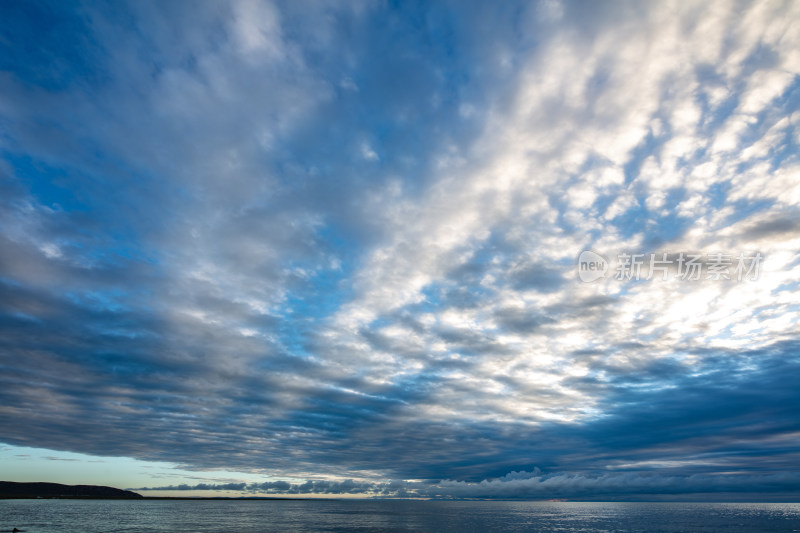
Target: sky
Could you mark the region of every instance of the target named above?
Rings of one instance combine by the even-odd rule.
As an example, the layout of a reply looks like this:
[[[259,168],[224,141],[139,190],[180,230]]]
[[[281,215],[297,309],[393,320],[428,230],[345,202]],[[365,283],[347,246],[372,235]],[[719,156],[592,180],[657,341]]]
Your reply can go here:
[[[150,495],[657,500],[800,501],[800,3],[789,1],[538,2],[212,1],[49,2],[12,0],[0,3],[0,479],[110,485]]]

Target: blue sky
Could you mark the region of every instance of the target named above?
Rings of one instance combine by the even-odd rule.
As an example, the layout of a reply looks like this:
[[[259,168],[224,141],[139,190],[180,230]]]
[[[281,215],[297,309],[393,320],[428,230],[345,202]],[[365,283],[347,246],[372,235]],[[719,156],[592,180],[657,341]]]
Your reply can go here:
[[[104,484],[158,494],[275,494],[364,497],[796,500],[800,495],[800,387],[800,158],[800,5],[793,2],[220,2],[2,2],[0,18],[0,457],[6,480]],[[664,276],[625,277],[620,254],[668,255]],[[579,276],[578,256],[592,249],[608,263],[607,275],[587,283]],[[700,256],[701,279],[682,279],[677,265],[682,253]],[[730,257],[725,280],[712,276],[715,253]],[[736,260],[756,258],[758,271],[739,280]]]

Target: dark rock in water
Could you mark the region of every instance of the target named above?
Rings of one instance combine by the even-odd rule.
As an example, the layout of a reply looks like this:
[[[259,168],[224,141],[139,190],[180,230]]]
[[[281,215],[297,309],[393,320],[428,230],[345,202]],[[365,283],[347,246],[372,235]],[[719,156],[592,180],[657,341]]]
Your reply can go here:
[[[0,499],[25,499],[48,498],[70,498],[93,499],[133,499],[144,498],[140,494],[133,492],[105,486],[83,485],[66,485],[54,483],[37,482],[27,483],[0,481]]]

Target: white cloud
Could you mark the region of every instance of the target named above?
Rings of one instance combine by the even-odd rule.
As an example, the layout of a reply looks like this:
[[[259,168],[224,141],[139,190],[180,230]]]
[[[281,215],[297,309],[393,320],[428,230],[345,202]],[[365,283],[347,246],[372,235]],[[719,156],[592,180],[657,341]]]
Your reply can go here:
[[[1,110],[18,145],[56,167],[77,168],[71,190],[105,209],[85,232],[80,212],[46,206],[27,191],[9,193],[0,217],[10,253],[2,257],[3,274],[40,289],[70,288],[83,296],[84,289],[142,283],[144,295],[123,295],[106,304],[88,289],[87,306],[137,305],[147,326],[131,334],[126,323],[108,325],[107,337],[143,339],[136,357],[157,359],[165,376],[181,375],[170,412],[158,412],[202,447],[206,438],[225,442],[225,430],[204,437],[201,421],[239,428],[248,446],[285,469],[314,469],[308,458],[331,433],[348,439],[390,410],[401,430],[433,421],[452,429],[464,420],[539,428],[552,421],[576,425],[606,416],[609,389],[640,386],[636,373],[662,362],[693,373],[713,350],[754,350],[796,336],[795,284],[800,282],[796,218],[800,191],[797,157],[772,158],[788,137],[797,142],[796,117],[781,98],[799,74],[795,4],[755,4],[742,15],[731,2],[653,4],[571,19],[570,6],[548,1],[535,8],[534,19],[547,21],[534,46],[523,46],[481,18],[491,52],[475,52],[474,85],[457,86],[423,49],[406,74],[420,77],[400,84],[393,69],[415,51],[402,44],[389,56],[342,32],[335,22],[359,6],[316,7],[303,14],[267,3],[202,4],[194,15],[222,32],[213,41],[195,33],[191,24],[160,24],[162,4],[142,19],[149,44],[163,54],[158,66],[141,60],[134,35],[117,43],[115,25],[96,13],[92,20],[100,39],[116,44],[108,84],[91,93],[26,90],[21,82],[2,78]],[[627,284],[612,279],[584,285],[576,277],[575,260],[589,246],[612,258],[619,252],[761,252],[765,258],[760,279],[743,283],[651,281]],[[476,484],[447,480],[427,494],[537,494],[567,486],[585,489],[647,487],[652,478],[517,474]],[[135,268],[110,252],[107,264],[88,252],[116,249],[115,230],[132,234],[123,241],[144,255]],[[66,392],[43,391],[47,405],[62,405],[65,414],[79,414],[80,403]],[[162,404],[129,406],[130,390],[114,389],[114,411],[141,412]],[[113,358],[102,378],[136,366],[134,355],[118,364]],[[68,373],[83,376],[91,371],[70,362]],[[122,278],[114,260],[131,267]]]
[[[736,285],[703,282],[694,285],[652,282],[623,291],[611,281],[591,288],[571,279],[547,298],[518,303],[518,314],[531,316],[604,291],[616,300],[611,308],[598,320],[562,316],[539,331],[508,335],[490,318],[509,297],[523,294],[506,292],[515,254],[534,254],[552,265],[572,263],[582,247],[591,244],[580,232],[597,231],[609,254],[626,249],[648,254],[658,249],[642,249],[645,231],[659,233],[675,222],[657,220],[672,215],[687,218],[688,230],[668,245],[668,251],[729,250],[733,255],[753,248],[732,233],[715,229],[722,223],[708,194],[713,186],[728,184],[728,203],[741,198],[783,198],[793,206],[797,180],[791,166],[769,171],[758,166],[738,173],[735,166],[773,147],[788,124],[781,116],[748,153],[736,152],[754,123],[753,114],[765,111],[797,73],[764,72],[747,78],[744,90],[737,92],[741,68],[723,70],[723,83],[709,89],[711,110],[701,108],[698,98],[704,82],[696,73],[707,62],[724,65],[739,64],[761,45],[761,34],[751,33],[737,37],[733,52],[722,46],[737,18],[729,3],[714,3],[706,7],[655,6],[648,19],[624,18],[600,32],[589,47],[567,30],[554,36],[522,69],[515,94],[508,107],[492,110],[477,154],[461,155],[463,163],[440,169],[424,199],[411,201],[400,188],[382,197],[389,239],[374,249],[356,276],[357,298],[341,309],[333,323],[347,332],[328,336],[329,343],[352,342],[352,334],[376,319],[424,301],[423,290],[447,283],[452,271],[474,259],[495,228],[501,228],[511,247],[494,256],[501,263],[488,265],[480,285],[490,292],[480,297],[478,309],[439,309],[440,324],[485,337],[492,346],[476,367],[481,378],[474,383],[463,373],[451,377],[480,396],[482,402],[459,407],[475,418],[508,409],[516,416],[546,419],[556,413],[589,412],[597,400],[564,386],[559,401],[541,404],[498,385],[503,376],[516,375],[528,385],[544,384],[556,392],[563,377],[587,371],[570,363],[574,350],[606,348],[639,341],[643,348],[630,348],[620,360],[642,362],[670,356],[674,346],[739,347],[746,342],[765,343],[791,331],[789,310],[778,320],[765,321],[763,334],[754,335],[746,311],[766,301],[785,277],[778,276]],[[439,359],[459,350],[458,343],[443,341],[434,328],[428,327],[423,335],[395,332],[397,339],[407,334],[413,349]],[[650,131],[667,142],[644,160],[634,181],[625,186],[622,170]],[[733,93],[740,98],[740,107],[714,135],[712,150],[701,156],[708,142],[702,132],[711,115]],[[626,222],[634,235],[623,238],[609,222],[639,206],[638,195],[643,196],[648,220]],[[441,405],[452,392],[441,387],[426,412],[442,413]],[[779,60],[793,51],[781,41],[773,51]],[[593,157],[608,166],[577,170]],[[397,372],[408,370],[402,357],[389,364]],[[591,207],[604,195],[608,205],[597,214]],[[369,360],[367,345],[353,361]],[[564,222],[574,226],[575,235],[557,226]],[[793,272],[786,261],[772,269]],[[670,200],[669,191],[676,189],[679,201]],[[559,221],[557,203],[565,208]],[[783,243],[769,252],[778,255]]]

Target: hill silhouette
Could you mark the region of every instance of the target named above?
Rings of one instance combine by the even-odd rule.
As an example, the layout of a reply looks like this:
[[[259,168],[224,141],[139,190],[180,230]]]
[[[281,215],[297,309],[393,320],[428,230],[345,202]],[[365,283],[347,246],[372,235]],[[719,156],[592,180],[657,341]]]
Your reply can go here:
[[[105,486],[83,485],[65,485],[56,483],[38,482],[18,482],[0,481],[0,499],[25,499],[48,498],[95,499],[135,499],[144,498],[140,494],[133,492]]]

